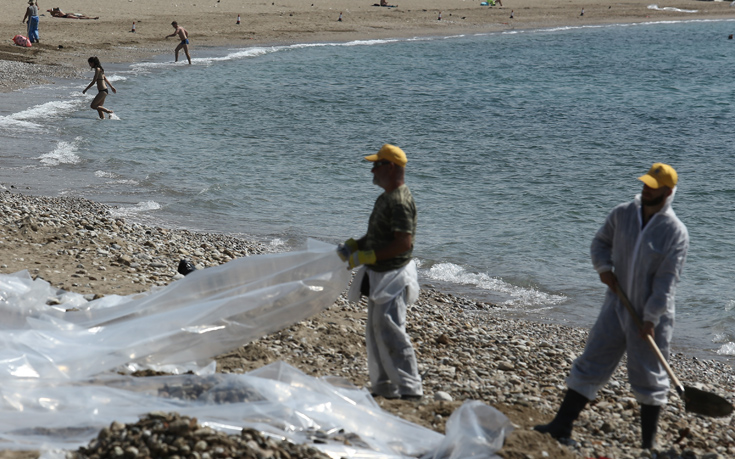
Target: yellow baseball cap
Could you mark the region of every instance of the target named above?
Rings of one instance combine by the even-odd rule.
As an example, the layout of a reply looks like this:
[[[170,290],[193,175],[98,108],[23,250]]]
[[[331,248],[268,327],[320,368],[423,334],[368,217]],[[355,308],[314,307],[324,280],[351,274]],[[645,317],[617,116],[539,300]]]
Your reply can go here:
[[[387,160],[404,168],[407,162],[407,158],[405,154],[402,149],[396,146],[388,144],[384,144],[378,152],[377,154],[366,156],[365,159],[369,161],[373,162],[381,160]]]
[[[677,173],[674,168],[666,164],[660,163],[654,163],[648,172],[648,173],[638,178],[640,180],[650,187],[650,188],[657,189],[663,186],[673,188],[677,185],[678,179]]]

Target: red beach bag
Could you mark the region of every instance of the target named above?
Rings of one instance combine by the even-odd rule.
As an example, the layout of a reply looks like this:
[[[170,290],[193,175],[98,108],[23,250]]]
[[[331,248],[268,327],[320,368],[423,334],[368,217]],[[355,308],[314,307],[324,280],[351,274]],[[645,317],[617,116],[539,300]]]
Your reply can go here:
[[[27,37],[20,35],[15,35],[13,38],[14,43],[19,46],[26,47],[31,47],[32,45],[30,41]]]

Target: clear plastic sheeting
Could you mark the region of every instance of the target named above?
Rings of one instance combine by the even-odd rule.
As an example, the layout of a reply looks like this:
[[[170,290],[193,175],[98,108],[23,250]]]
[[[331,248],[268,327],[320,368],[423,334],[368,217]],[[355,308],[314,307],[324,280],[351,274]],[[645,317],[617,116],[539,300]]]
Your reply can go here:
[[[219,266],[197,271],[148,295],[111,296],[88,302],[80,295],[56,291],[44,281],[31,279],[28,275],[0,276],[0,312],[4,319],[0,324],[0,378],[84,379],[127,364],[147,365],[206,364],[216,355],[231,350],[269,333],[280,330],[311,316],[330,306],[348,285],[349,273],[332,245],[311,240],[305,250],[240,258]]]
[[[212,358],[274,331],[281,330],[329,307],[347,286],[350,276],[333,245],[310,240],[305,250],[243,258],[197,272],[151,293],[127,296],[110,296],[87,302],[82,295],[53,289],[44,281],[31,279],[27,272],[0,276],[0,379],[0,449],[40,450],[44,459],[63,458],[66,451],[85,445],[114,421],[132,423],[152,411],[175,412],[197,418],[199,423],[234,435],[247,427],[301,444],[309,443],[335,458],[391,458],[428,457],[433,459],[463,457],[492,457],[509,431],[499,412],[478,402],[463,405],[449,420],[447,437],[382,411],[365,389],[357,389],[348,381],[338,377],[313,378],[280,361],[243,375],[213,373]],[[139,378],[115,373],[122,367],[129,370],[154,366],[177,374],[196,367],[201,373]]]
[[[313,445],[333,457],[364,458],[398,458],[419,456],[441,442],[442,435],[389,414],[380,409],[366,390],[356,388],[344,380],[313,378],[282,362],[277,362],[247,374],[183,375],[137,378],[129,376],[111,375],[88,381],[53,385],[44,380],[16,381],[0,386],[3,400],[0,410],[0,440],[3,448],[32,449],[43,448],[45,457],[63,456],[58,451],[75,449],[87,443],[112,422],[134,423],[145,413],[154,411],[175,412],[197,418],[199,424],[237,435],[243,427],[253,428],[278,438],[285,438],[298,444],[320,442]],[[349,447],[343,440],[331,440],[337,434],[350,439]]]
[[[461,459],[465,458],[490,459],[501,459],[494,453],[501,449],[506,438],[514,429],[509,419],[499,411],[478,401],[466,401],[462,406],[453,412],[446,424],[446,436],[440,445],[430,453],[422,457],[422,459]]]

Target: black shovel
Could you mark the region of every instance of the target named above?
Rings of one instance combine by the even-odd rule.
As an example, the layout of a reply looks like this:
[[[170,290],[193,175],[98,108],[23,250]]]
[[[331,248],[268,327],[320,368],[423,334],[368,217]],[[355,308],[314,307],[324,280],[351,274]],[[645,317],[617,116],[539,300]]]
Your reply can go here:
[[[715,394],[691,387],[682,385],[665,359],[651,335],[645,335],[649,344],[674,384],[676,391],[685,403],[685,407],[686,411],[712,417],[723,417],[731,414],[734,406],[722,397]],[[632,316],[639,329],[642,329],[643,324],[626,295],[621,288],[617,285],[616,293]]]

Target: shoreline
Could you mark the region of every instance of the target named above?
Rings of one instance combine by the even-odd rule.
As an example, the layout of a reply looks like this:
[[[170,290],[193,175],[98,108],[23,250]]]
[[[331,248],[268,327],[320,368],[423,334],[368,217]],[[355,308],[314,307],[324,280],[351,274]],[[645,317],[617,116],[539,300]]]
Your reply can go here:
[[[416,348],[426,396],[419,402],[377,399],[383,409],[405,419],[443,433],[447,417],[467,399],[479,400],[504,412],[517,427],[499,454],[508,459],[528,454],[540,458],[542,450],[557,458],[590,457],[646,457],[638,447],[638,408],[628,388],[624,364],[577,422],[574,437],[581,443],[572,449],[559,445],[555,440],[531,430],[534,425],[549,421],[560,401],[566,376],[574,357],[582,351],[587,335],[586,329],[507,318],[495,305],[445,293],[424,285],[418,302],[409,309],[408,331]],[[0,227],[0,272],[11,273],[23,269],[50,282],[54,286],[87,295],[88,299],[107,294],[128,295],[164,285],[183,277],[176,272],[178,258],[188,257],[200,268],[224,263],[234,258],[272,251],[267,245],[218,234],[201,233],[129,223],[110,214],[111,207],[80,198],[50,198],[4,192],[0,193],[3,214]],[[218,373],[244,373],[281,359],[311,376],[341,376],[359,387],[368,385],[364,340],[365,304],[348,303],[343,295],[335,303],[316,316],[216,357]],[[696,459],[710,453],[735,455],[731,418],[711,419],[684,414],[683,402],[672,392],[661,422],[658,440],[663,450],[690,451]],[[735,380],[731,366],[712,360],[699,360],[674,351],[669,362],[682,381],[732,399]],[[36,457],[27,452],[5,452],[1,457]],[[438,390],[450,394],[452,401],[433,400]],[[292,341],[300,343],[298,352],[293,351]]]
[[[525,32],[563,27],[620,25],[674,21],[713,20],[735,20],[735,11],[724,1],[681,0],[673,6],[663,5],[657,9],[648,9],[656,3],[635,1],[611,2],[600,0],[507,0],[504,6],[486,7],[463,0],[403,0],[394,8],[375,7],[371,3],[357,4],[343,0],[320,0],[310,3],[286,0],[248,4],[239,0],[224,0],[207,4],[199,3],[152,6],[131,0],[120,3],[113,9],[88,0],[68,0],[63,7],[66,12],[81,12],[98,20],[78,20],[51,17],[42,4],[39,31],[42,40],[29,49],[9,44],[0,44],[0,91],[7,92],[43,83],[53,78],[79,77],[88,69],[86,58],[96,54],[103,63],[129,64],[172,53],[177,41],[162,38],[172,31],[169,21],[175,19],[190,32],[193,58],[201,48],[275,46],[308,43],[343,43],[358,40],[428,38],[482,33]],[[0,4],[9,14],[0,20],[0,25],[23,35],[25,26],[19,27],[8,5]],[[243,18],[240,25],[235,24],[238,14]],[[136,33],[130,31],[135,20]],[[336,21],[341,11],[344,20]]]

